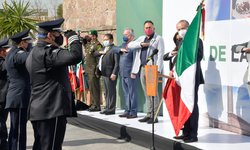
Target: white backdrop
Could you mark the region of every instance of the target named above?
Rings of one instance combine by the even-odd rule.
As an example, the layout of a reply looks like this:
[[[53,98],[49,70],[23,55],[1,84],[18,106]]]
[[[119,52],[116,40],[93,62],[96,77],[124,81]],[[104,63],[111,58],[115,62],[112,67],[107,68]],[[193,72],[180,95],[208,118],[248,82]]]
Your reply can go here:
[[[226,123],[228,122],[228,108],[231,107],[234,109],[229,111],[231,111],[244,120],[250,123],[250,115],[245,115],[250,113],[250,104],[249,95],[247,91],[246,85],[243,81],[244,74],[247,68],[247,62],[246,58],[241,59],[241,54],[233,53],[231,49],[232,45],[247,42],[250,40],[250,18],[249,20],[250,12],[238,13],[235,8],[235,4],[232,4],[232,0],[207,0],[206,5],[206,22],[205,29],[204,52],[204,58],[202,62],[202,69],[206,84],[200,87],[199,92],[199,102],[200,114],[204,114],[208,113],[210,117],[217,119]],[[172,38],[176,31],[176,24],[180,19],[185,19],[191,22],[196,13],[196,9],[200,2],[199,0],[163,0],[163,36],[165,43],[165,52],[169,52],[175,47]],[[164,62],[164,74],[168,74],[169,70],[168,66],[168,62]],[[164,103],[164,115],[168,115],[166,108]],[[228,106],[229,105],[228,101],[233,101],[233,106]],[[250,0],[237,0],[240,1],[250,2]],[[232,92],[232,95],[227,94]],[[213,59],[210,59],[211,55]]]

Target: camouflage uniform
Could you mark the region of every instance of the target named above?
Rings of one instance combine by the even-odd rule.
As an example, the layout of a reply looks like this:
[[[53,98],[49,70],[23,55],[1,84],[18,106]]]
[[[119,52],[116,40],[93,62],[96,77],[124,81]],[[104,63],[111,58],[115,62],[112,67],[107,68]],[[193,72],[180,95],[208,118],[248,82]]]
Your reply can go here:
[[[97,64],[98,64],[98,60],[97,57],[94,56],[94,52],[96,51],[100,51],[102,48],[102,46],[100,42],[98,41],[93,41],[93,40],[88,44],[86,44],[86,47],[85,51],[86,55],[85,60],[85,71],[88,77],[89,90],[90,92],[91,106],[90,111],[92,110],[99,111],[100,109],[100,81],[98,77],[97,77],[95,73]]]

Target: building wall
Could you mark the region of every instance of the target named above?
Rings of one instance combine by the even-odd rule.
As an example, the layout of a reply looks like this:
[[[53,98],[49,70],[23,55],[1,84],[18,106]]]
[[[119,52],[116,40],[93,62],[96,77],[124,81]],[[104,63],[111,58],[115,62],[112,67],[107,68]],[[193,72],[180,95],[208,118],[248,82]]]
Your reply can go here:
[[[82,33],[86,33],[88,31],[92,29],[95,29],[99,31],[99,34],[109,33],[116,34],[116,0],[64,0],[63,3],[63,15],[65,19],[64,28],[66,29],[81,30]],[[98,37],[101,38],[101,36]]]

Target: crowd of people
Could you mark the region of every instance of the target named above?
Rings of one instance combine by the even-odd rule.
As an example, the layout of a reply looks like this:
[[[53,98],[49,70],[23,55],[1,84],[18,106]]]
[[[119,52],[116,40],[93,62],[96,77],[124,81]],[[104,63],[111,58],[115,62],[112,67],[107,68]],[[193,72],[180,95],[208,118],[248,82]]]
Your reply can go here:
[[[145,117],[137,120],[140,122],[157,123],[158,119],[153,116],[156,112],[159,102],[160,97],[157,93],[153,102],[146,92],[145,65],[149,64],[158,66],[158,73],[162,73],[163,63],[164,60],[170,60],[176,56],[181,42],[189,25],[187,21],[183,20],[177,23],[177,32],[174,37],[176,48],[171,52],[164,55],[164,42],[162,37],[155,32],[154,22],[148,20],[144,22],[144,34],[135,40],[133,28],[125,28],[123,32],[123,43],[119,46],[115,46],[113,35],[109,33],[105,34],[102,39],[102,43],[98,41],[98,34],[96,30],[91,30],[89,34],[85,36],[80,40],[80,35],[71,30],[63,31],[60,28],[65,19],[57,19],[57,20],[42,22],[37,24],[38,30],[36,45],[32,46],[32,38],[29,36],[30,30],[28,29],[0,41],[0,84],[1,88],[0,93],[0,116],[1,121],[0,140],[0,149],[19,150],[26,150],[26,128],[27,120],[31,121],[34,132],[34,139],[33,150],[61,149],[67,124],[66,118],[76,116],[75,101],[78,96],[72,94],[72,87],[70,82],[68,66],[74,66],[79,63],[83,62],[84,81],[90,93],[90,104],[88,111],[93,112],[100,111],[100,114],[111,115],[116,113],[116,87],[118,75],[120,77],[125,104],[124,113],[118,116],[129,119],[138,118],[137,113],[137,108],[138,104],[136,78],[140,79],[147,105],[147,113]],[[196,95],[195,106],[194,113],[187,122],[184,127],[183,135],[175,138],[182,139],[186,142],[192,142],[197,141],[198,119],[198,98]],[[105,106],[101,111],[101,95],[100,78],[104,80]],[[8,135],[6,124],[8,112],[10,115],[10,130]],[[157,49],[158,53],[152,56],[152,52]],[[196,85],[196,94],[197,95],[198,87],[201,82]],[[171,62],[171,70],[175,64]],[[8,45],[10,39],[13,45]],[[200,49],[203,51],[201,40]],[[153,59],[149,62],[149,56]]]

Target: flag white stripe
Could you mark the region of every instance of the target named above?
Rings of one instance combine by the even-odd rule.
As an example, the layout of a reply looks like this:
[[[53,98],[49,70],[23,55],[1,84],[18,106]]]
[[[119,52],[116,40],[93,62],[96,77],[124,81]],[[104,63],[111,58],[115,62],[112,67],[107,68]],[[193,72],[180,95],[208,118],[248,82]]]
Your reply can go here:
[[[194,64],[190,66],[185,70],[184,71],[181,76],[176,78],[176,82],[178,83],[181,88],[181,98],[183,102],[189,110],[191,112],[192,112],[194,105],[194,99],[195,79],[196,67],[196,63],[194,63]]]

